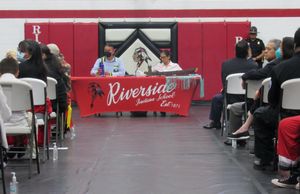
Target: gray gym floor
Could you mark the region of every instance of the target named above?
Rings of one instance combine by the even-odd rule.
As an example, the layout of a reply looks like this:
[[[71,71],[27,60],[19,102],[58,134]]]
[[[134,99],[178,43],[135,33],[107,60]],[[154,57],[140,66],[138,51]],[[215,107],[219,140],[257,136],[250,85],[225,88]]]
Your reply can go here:
[[[200,194],[237,194],[276,193],[280,194],[299,193],[295,190],[275,188],[271,184],[271,179],[276,177],[276,173],[269,170],[263,172],[254,170],[252,166],[253,158],[249,153],[250,146],[233,150],[230,146],[225,146],[219,130],[208,130],[201,128],[207,121],[210,106],[200,105],[202,106],[191,106],[190,117],[177,117],[169,114],[165,117],[154,117],[152,113],[148,113],[148,117],[142,118],[132,118],[128,113],[124,113],[122,117],[116,118],[114,113],[107,113],[98,118],[96,117],[80,118],[78,108],[74,108],[73,112],[74,122],[76,126],[76,136],[74,140],[66,139],[63,144],[70,149],[59,151],[59,158],[57,162],[50,160],[41,165],[41,175],[34,174],[32,178],[28,179],[27,168],[15,168],[9,167],[5,169],[7,182],[10,182],[10,171],[16,171],[19,184],[19,194]]]

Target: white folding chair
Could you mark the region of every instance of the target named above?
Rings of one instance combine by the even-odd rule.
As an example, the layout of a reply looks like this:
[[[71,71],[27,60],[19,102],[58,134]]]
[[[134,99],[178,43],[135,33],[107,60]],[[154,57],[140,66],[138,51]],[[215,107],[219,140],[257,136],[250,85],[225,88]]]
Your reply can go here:
[[[242,78],[241,78],[244,73],[234,73],[236,74],[231,74],[226,77],[226,81],[224,91],[224,100],[223,117],[221,134],[223,137],[224,132],[227,128],[228,124],[228,109],[230,109],[230,104],[228,104],[228,96],[229,94],[236,95],[243,95],[245,94],[245,90],[243,89],[241,84],[242,82]]]
[[[37,168],[37,172],[40,173],[39,158],[37,143],[37,136],[36,131],[37,131],[35,115],[34,109],[33,96],[32,87],[28,83],[18,80],[14,80],[8,81],[0,80],[0,84],[7,99],[8,105],[12,111],[25,111],[32,110],[32,121],[31,125],[27,126],[11,127],[5,127],[4,129],[7,135],[25,135],[29,136],[29,179],[31,176],[33,146],[33,142],[35,142],[36,160]]]
[[[259,90],[262,84],[262,80],[247,80],[246,82],[246,86],[245,103],[245,119],[247,116],[248,108],[247,103],[247,99],[254,99],[256,94],[256,91]]]
[[[296,78],[298,79],[293,79],[285,81],[281,86],[282,91],[281,100],[281,109],[296,110],[300,110],[300,78]]]
[[[44,112],[42,115],[43,118],[42,119],[38,119],[37,122],[38,125],[43,125],[44,127],[44,134],[43,153],[43,161],[45,161],[47,156],[47,159],[49,159],[49,151],[48,132],[48,125],[47,127],[48,121],[48,116],[47,109],[48,109],[46,101],[47,94],[46,87],[47,86],[45,82],[39,79],[31,78],[21,78],[20,80],[24,81],[28,83],[32,86],[33,96],[34,106],[44,106],[45,111]]]
[[[60,130],[59,123],[59,103],[57,99],[57,91],[56,93],[57,80],[51,77],[47,77],[47,97],[51,100],[57,100],[56,107],[56,112],[52,112],[50,115],[50,119],[56,119],[55,130],[55,139],[57,146],[58,144],[58,135]]]
[[[2,145],[1,147],[2,143],[2,135],[1,131],[4,129],[1,128],[1,124],[0,126],[0,162],[1,162],[0,164],[1,172],[2,186],[3,194],[6,194],[6,185],[5,181],[4,166],[4,162],[3,149],[4,149]]]
[[[261,104],[268,104],[268,95],[271,85],[271,78],[269,78],[271,77],[267,78],[263,80],[261,86],[262,84],[261,96],[262,96],[261,100]]]

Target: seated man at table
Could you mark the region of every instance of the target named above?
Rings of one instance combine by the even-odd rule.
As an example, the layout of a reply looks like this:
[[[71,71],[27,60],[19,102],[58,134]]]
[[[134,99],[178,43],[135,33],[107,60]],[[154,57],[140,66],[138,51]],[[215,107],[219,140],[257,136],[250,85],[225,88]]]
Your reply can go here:
[[[160,54],[161,63],[158,64],[152,67],[152,71],[154,72],[156,71],[161,72],[174,71],[178,71],[183,69],[176,63],[173,63],[170,58],[170,52],[167,50],[162,50]]]
[[[123,63],[119,58],[115,56],[115,52],[116,50],[112,45],[108,44],[106,44],[104,48],[104,56],[100,58],[97,59],[93,67],[90,72],[91,75],[94,76],[98,76],[102,75],[109,76],[124,76],[125,74],[125,67]],[[100,72],[102,71],[102,68],[99,67],[103,65],[104,69],[103,67],[104,72]]]

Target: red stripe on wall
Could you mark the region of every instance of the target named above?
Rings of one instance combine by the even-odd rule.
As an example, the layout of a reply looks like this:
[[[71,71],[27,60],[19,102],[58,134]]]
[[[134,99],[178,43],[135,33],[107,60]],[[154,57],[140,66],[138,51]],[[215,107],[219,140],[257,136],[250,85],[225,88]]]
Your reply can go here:
[[[0,10],[0,18],[142,18],[147,17],[158,18],[179,17],[177,18],[192,17],[300,17],[300,9],[213,9],[209,10],[205,9],[199,9],[195,10],[112,10],[48,10]]]

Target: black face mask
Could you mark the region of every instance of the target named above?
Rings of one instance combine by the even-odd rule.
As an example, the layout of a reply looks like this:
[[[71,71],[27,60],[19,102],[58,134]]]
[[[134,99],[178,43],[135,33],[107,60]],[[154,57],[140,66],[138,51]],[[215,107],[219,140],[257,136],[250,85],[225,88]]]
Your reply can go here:
[[[107,57],[111,57],[113,55],[109,52],[104,52],[104,55]]]

